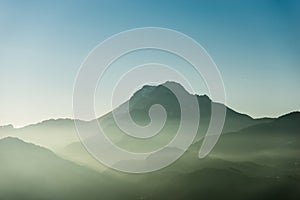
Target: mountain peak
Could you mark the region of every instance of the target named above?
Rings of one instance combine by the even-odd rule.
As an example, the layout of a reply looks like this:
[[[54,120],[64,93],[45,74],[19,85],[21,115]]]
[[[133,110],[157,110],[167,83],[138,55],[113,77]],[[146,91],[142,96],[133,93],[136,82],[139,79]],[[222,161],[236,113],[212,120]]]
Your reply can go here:
[[[186,90],[180,83],[173,81],[166,81],[166,82],[160,85],[160,86],[164,86],[170,88],[174,88],[181,89],[186,91]]]
[[[157,104],[161,104],[167,111],[167,115],[175,117],[180,117],[180,108],[178,100],[175,94],[179,94],[186,98],[190,95],[183,86],[176,82],[168,81],[164,83],[156,86],[150,85],[144,85],[141,89],[134,93],[134,95],[130,98],[129,103],[130,110],[136,114],[130,113],[140,118],[144,118],[148,119],[148,111],[152,105]]]
[[[182,93],[189,94],[185,88],[179,83],[174,81],[166,81],[165,83],[158,85],[144,85],[140,90],[136,91],[132,97],[132,99],[137,96],[147,97],[151,97],[153,95],[158,95],[162,93],[171,92],[175,90],[177,92]]]

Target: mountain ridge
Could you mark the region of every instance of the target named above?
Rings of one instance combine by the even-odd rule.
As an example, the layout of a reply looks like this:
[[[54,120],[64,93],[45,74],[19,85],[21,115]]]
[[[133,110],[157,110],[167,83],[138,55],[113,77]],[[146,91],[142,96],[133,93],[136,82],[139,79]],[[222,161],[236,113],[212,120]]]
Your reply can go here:
[[[180,115],[180,109],[178,108],[174,109],[169,102],[172,102],[175,107],[179,105],[174,94],[171,93],[165,86],[173,85],[171,87],[179,89],[182,94],[189,96],[196,96],[199,103],[200,113],[199,132],[200,137],[203,137],[210,121],[210,114],[211,104],[216,102],[211,101],[207,95],[194,95],[187,92],[181,84],[169,81],[158,86],[152,86],[146,85],[142,87],[148,91],[139,90],[133,95],[129,101],[130,105],[130,100],[134,102],[132,110],[137,110],[137,116],[132,118],[142,125],[149,123],[149,108],[155,103],[162,103],[166,105],[166,109],[169,110],[169,115],[173,121],[172,123],[179,119]],[[35,124],[16,129],[12,127],[6,128],[0,128],[0,138],[7,136],[17,137],[27,142],[31,142],[47,148],[53,150],[54,152],[58,152],[68,145],[73,143],[79,141],[78,135],[76,129],[73,119],[65,118],[51,119]],[[227,107],[227,114],[223,133],[237,131],[253,125],[268,122],[274,120],[273,118],[254,119],[248,115],[239,113],[232,109]],[[119,132],[119,130],[114,122],[111,111],[100,118],[96,118],[106,126],[117,127],[113,130]],[[87,125],[93,121],[87,121],[75,120],[77,121]],[[226,106],[221,104],[220,104],[222,106]]]
[[[67,117],[57,118],[52,118],[44,119],[38,122],[34,123],[30,123],[26,125],[19,127],[15,127],[11,124],[5,125],[0,126],[0,128],[6,128],[21,129],[26,128],[31,126],[40,125],[46,123],[58,122],[63,121],[72,121],[72,122],[76,120],[85,122],[89,122],[97,119],[102,118],[109,114],[111,111],[107,113],[100,116],[95,119],[91,120],[86,120],[71,118]],[[212,102],[214,103],[218,103],[211,100],[211,99],[208,95],[204,94],[200,95],[201,94],[192,94],[187,91],[182,85],[174,81],[165,81],[167,82],[157,85],[145,85],[134,93],[130,98],[129,100],[134,97],[137,93],[142,92],[144,92],[150,88],[151,92],[152,91],[156,88],[163,86],[173,85],[173,88],[175,84],[177,86],[176,87],[181,89],[183,90],[190,95],[194,95],[198,97],[196,98],[208,99]],[[233,108],[228,106],[229,105],[225,105],[227,108],[239,114],[246,115],[250,118],[254,120],[273,120],[295,112],[300,112],[300,110],[291,111],[283,114],[276,117],[269,117],[265,116],[261,117],[253,117],[247,113],[239,111],[237,111]]]

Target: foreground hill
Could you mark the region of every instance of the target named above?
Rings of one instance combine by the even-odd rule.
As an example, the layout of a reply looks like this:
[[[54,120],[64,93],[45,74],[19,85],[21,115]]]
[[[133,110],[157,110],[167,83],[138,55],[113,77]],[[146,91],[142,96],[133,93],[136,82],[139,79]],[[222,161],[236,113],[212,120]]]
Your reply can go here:
[[[243,160],[252,161],[273,166],[276,165],[284,166],[291,165],[287,168],[293,167],[300,168],[300,112],[294,112],[278,118],[271,122],[255,125],[236,132],[229,133],[222,135],[220,140],[213,150],[212,155],[213,155],[231,160]]]
[[[234,168],[228,168],[224,166],[217,168],[206,168],[198,170],[194,172],[178,174],[174,174],[171,176],[160,174],[153,177],[147,177],[141,181],[140,186],[142,187],[147,180],[148,184],[159,183],[161,187],[153,187],[144,189],[148,199],[203,199],[207,200],[214,199],[254,200],[252,199],[264,200],[268,199],[277,200],[287,199],[294,200],[298,199],[300,195],[299,188],[299,178],[283,177],[279,178],[255,175],[250,175],[233,167]],[[262,167],[256,166],[252,170],[261,170]],[[234,166],[239,166],[239,163],[231,164]],[[157,182],[159,178],[161,181]],[[219,164],[223,164],[221,161]]]
[[[122,195],[122,189],[119,189],[119,194],[113,192],[114,187],[118,187],[117,181],[114,181],[114,178],[110,177],[110,179],[93,171],[60,158],[50,151],[35,145],[27,143],[15,138],[5,138],[0,141],[0,199],[14,199],[18,200],[35,199],[113,199],[119,199],[119,195]],[[113,181],[115,184],[111,185]]]
[[[35,145],[26,143],[18,139],[11,138],[0,139],[0,157],[1,161],[0,170],[0,199],[22,200],[43,199],[61,199],[65,200],[70,199],[134,199],[208,199],[216,199],[225,198],[237,200],[248,199],[298,199],[299,195],[299,176],[286,176],[283,172],[272,167],[267,167],[247,162],[231,162],[220,159],[208,158],[201,160],[193,157],[194,161],[186,156],[170,167],[150,174],[135,175],[120,173],[110,170],[103,173],[97,173],[60,158],[48,150]],[[186,164],[190,168],[189,162],[193,162],[198,167],[187,170],[180,165]]]

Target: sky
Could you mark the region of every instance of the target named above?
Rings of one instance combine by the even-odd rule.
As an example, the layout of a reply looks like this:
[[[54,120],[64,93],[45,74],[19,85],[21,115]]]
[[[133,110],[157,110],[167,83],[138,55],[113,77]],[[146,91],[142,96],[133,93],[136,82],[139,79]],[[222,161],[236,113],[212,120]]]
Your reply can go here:
[[[287,0],[217,1],[152,0],[72,1],[16,1],[0,0],[0,125],[12,124],[16,127],[20,127],[52,118],[72,118],[73,114],[72,105],[72,96],[75,79],[82,62],[93,48],[110,36],[129,29],[144,27],[162,27],[172,29],[183,33],[191,37],[204,47],[218,67],[224,82],[226,93],[226,104],[237,111],[248,114],[253,117],[276,117],[286,113],[300,109],[300,95],[299,91],[300,81],[300,2]],[[205,88],[199,87],[197,93],[201,94],[206,93]],[[106,108],[98,113],[100,115],[110,110]],[[151,52],[152,56],[158,54]],[[148,53],[141,55],[147,57]]]

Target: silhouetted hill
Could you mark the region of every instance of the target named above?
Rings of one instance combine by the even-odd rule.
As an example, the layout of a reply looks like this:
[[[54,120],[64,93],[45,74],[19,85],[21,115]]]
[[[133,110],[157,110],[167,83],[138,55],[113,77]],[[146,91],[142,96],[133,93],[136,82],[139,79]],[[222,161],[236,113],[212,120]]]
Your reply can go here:
[[[233,199],[237,200],[268,199],[278,200],[285,199],[296,199],[299,197],[298,186],[296,180],[291,180],[287,178],[279,180],[274,178],[259,176],[249,176],[249,175],[234,169],[226,168],[219,169],[211,168],[206,168],[193,172],[174,176],[168,180],[169,187],[166,189],[156,190],[149,194],[152,199],[203,199],[207,200],[216,199]]]
[[[300,134],[300,112],[294,112],[287,114],[280,117],[270,122],[260,124],[251,126],[246,128],[239,131],[239,133],[259,134],[269,133],[272,134],[278,133],[281,134]]]
[[[300,173],[300,155],[299,151],[300,145],[300,112],[294,112],[278,118],[271,122],[251,126],[236,132],[229,133],[222,135],[217,144],[211,153],[213,155],[226,159],[243,161],[247,160],[271,166],[279,166],[288,169],[292,169]],[[197,145],[201,145],[200,141]]]
[[[75,129],[74,120],[68,119],[49,119],[36,124],[29,125],[21,128],[17,128],[1,129],[0,127],[0,138],[3,138],[9,136],[22,139],[24,141],[31,143],[37,144],[52,150],[53,151],[57,151],[62,148],[73,142],[78,141],[78,137]]]
[[[115,178],[106,179],[108,178],[88,169],[60,158],[50,151],[44,148],[32,144],[26,143],[18,139],[9,137],[10,138],[0,139],[0,158],[1,162],[0,167],[0,199],[13,199],[17,200],[26,199],[106,199],[114,199],[120,195],[114,193],[111,184]],[[117,181],[115,181],[116,186],[117,188]],[[118,190],[121,193],[122,189]]]

